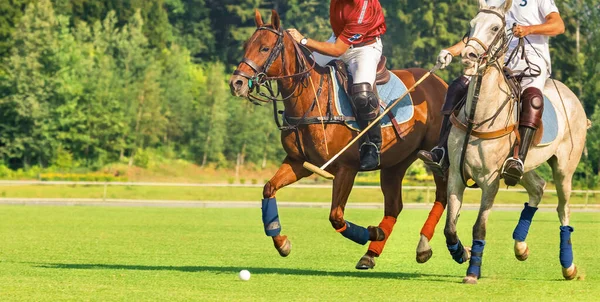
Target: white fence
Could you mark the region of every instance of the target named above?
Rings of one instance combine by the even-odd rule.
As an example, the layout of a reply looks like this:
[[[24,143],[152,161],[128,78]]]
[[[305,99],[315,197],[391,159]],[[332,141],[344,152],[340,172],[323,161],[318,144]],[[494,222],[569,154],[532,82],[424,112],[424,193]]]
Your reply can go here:
[[[79,185],[84,186],[104,186],[103,199],[101,200],[106,201],[108,186],[130,186],[153,187],[239,187],[260,188],[264,185],[256,184],[208,184],[186,183],[168,183],[164,182],[160,183],[150,182],[98,182],[76,181],[22,181],[0,180],[0,186],[23,185],[59,186],[63,185],[75,186]],[[430,200],[431,194],[435,192],[435,186],[403,186],[403,190],[418,190],[425,191],[426,195],[426,202]],[[573,190],[572,193],[579,194],[585,194],[585,202],[584,207],[588,207],[590,195],[596,194],[600,194],[600,191],[588,190]],[[315,185],[295,184],[288,187],[297,188],[304,188],[308,189],[321,188],[331,188],[331,184],[327,185]],[[501,188],[499,192],[516,192],[525,193],[526,189],[506,188]],[[357,186],[353,189],[380,189],[379,186]],[[556,190],[547,190],[550,192],[556,193]],[[480,190],[478,189],[466,189],[469,190]]]

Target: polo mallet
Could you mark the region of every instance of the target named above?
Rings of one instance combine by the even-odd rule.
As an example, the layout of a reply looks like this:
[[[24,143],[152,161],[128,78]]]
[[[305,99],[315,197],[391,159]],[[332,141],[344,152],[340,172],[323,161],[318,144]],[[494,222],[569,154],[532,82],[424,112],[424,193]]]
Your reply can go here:
[[[308,170],[324,178],[332,180],[336,177],[335,176],[324,170],[332,163],[351,146],[362,137],[365,133],[384,117],[390,111],[408,94],[419,85],[427,78],[433,73],[435,73],[441,66],[438,62],[431,70],[424,75],[411,87],[401,96],[392,103],[374,120],[364,129],[351,141],[328,161],[323,165],[319,167],[308,162],[303,162],[303,167]]]

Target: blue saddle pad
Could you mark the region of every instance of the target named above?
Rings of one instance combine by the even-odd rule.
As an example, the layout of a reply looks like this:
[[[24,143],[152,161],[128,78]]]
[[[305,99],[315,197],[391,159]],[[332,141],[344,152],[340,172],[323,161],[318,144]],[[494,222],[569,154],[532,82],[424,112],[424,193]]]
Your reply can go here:
[[[404,94],[407,90],[406,85],[393,73],[389,71],[391,78],[387,84],[377,86],[378,93],[381,100],[386,106],[394,101]],[[354,116],[350,100],[342,85],[339,84],[333,68],[330,67],[331,78],[333,79],[335,96],[334,95],[335,104],[338,114],[345,116],[352,117]],[[393,115],[398,124],[405,123],[412,119],[414,112],[413,103],[409,93],[390,111]],[[359,127],[357,121],[347,121],[345,125],[354,130],[359,131]],[[393,126],[387,114],[381,121],[382,127],[386,127]]]
[[[547,96],[544,95],[544,109],[542,117],[543,131],[542,138],[538,146],[542,146],[550,144],[557,138],[558,132],[558,126],[556,110],[553,105],[550,101]]]

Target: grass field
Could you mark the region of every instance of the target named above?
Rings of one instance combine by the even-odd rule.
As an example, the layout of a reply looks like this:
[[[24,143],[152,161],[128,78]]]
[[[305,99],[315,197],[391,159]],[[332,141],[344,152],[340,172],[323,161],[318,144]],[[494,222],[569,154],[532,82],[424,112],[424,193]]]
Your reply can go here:
[[[243,201],[259,201],[262,197],[262,187],[152,187],[130,186],[108,186],[106,198],[111,199],[165,200]],[[0,197],[9,198],[104,198],[104,186],[82,186],[12,185],[0,186]],[[322,202],[331,202],[331,188],[299,188],[289,187],[281,190],[277,195],[279,201]],[[380,189],[357,188],[352,191],[349,202],[383,202],[383,195]],[[430,190],[429,201],[426,190],[403,190],[405,203],[420,203],[433,202],[435,197],[434,190]],[[500,190],[495,203],[502,204],[521,204],[528,200],[527,193],[512,192]],[[479,203],[481,190],[466,190],[464,203]],[[554,205],[558,203],[554,190],[547,190],[541,203]],[[573,193],[570,203],[582,205],[586,203],[585,193]],[[600,194],[590,194],[588,200],[589,205],[600,205]]]
[[[540,212],[536,215],[528,240],[531,250],[530,258],[525,262],[518,262],[513,255],[511,234],[519,215],[518,211],[494,211],[490,217],[483,269],[483,277],[476,286],[460,284],[467,266],[454,264],[446,249],[440,224],[432,241],[434,256],[427,264],[417,264],[414,259],[419,230],[428,211],[410,210],[403,212],[384,253],[378,260],[375,270],[364,272],[354,270],[354,264],[367,248],[348,241],[332,230],[327,219],[329,210],[281,208],[280,213],[284,230],[292,239],[293,251],[289,258],[280,258],[272,246],[271,240],[263,234],[259,209],[202,209],[0,206],[0,300],[56,301],[61,300],[88,301],[148,301],[152,300],[187,301],[221,300],[254,301],[268,300],[285,301],[325,300],[330,301],[435,301],[457,300],[494,301],[597,301],[600,290],[600,264],[597,259],[600,249],[600,213],[572,213],[574,257],[584,280],[563,281],[558,258],[559,225],[555,212]],[[349,209],[346,218],[362,225],[378,223],[382,211]],[[471,242],[470,231],[476,212],[464,210],[458,225],[463,242]],[[249,269],[253,276],[247,283],[236,279],[240,269]]]

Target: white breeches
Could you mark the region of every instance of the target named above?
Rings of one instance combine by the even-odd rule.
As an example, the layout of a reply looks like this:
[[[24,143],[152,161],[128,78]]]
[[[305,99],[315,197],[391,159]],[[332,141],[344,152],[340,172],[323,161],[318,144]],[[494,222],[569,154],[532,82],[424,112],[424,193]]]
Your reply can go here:
[[[525,71],[525,75],[530,75],[532,71],[532,67],[534,75],[538,73],[537,70],[539,65],[540,73],[538,76],[533,77],[525,76],[521,82],[522,91],[526,89],[526,88],[533,87],[537,88],[543,92],[546,81],[549,77],[548,65],[542,57],[538,56],[536,52],[532,50],[526,48],[526,54],[528,58],[531,63],[531,66],[528,66],[527,62],[523,59],[521,59],[521,51],[507,66],[515,72],[521,72],[530,67],[531,68]],[[509,55],[512,51],[512,49],[507,52]]]
[[[377,65],[379,64],[382,54],[383,45],[379,38],[375,43],[361,47],[349,48],[339,59],[346,63],[349,72],[353,77],[353,83],[367,83],[374,85],[376,79]],[[338,58],[322,55],[313,51],[313,55],[318,65],[325,66],[328,62]],[[326,42],[330,43],[334,43],[336,39],[334,35]]]

